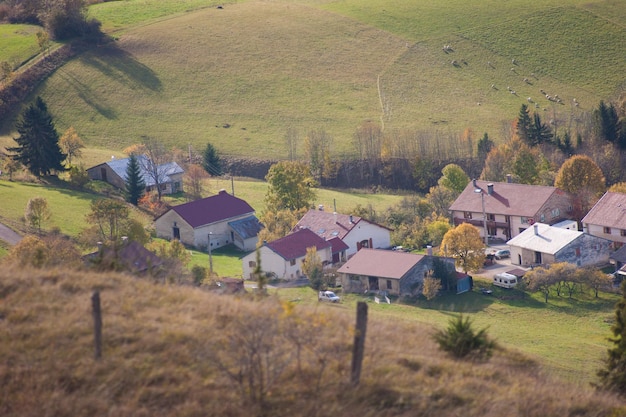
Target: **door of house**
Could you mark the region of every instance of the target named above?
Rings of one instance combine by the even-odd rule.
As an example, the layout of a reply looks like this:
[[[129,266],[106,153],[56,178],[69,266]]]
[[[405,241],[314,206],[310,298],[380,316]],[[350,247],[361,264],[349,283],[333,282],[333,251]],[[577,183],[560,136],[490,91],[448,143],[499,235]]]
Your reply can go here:
[[[173,227],[173,238],[179,240],[180,240],[180,231],[179,227]]]
[[[541,252],[535,252],[535,263],[538,264],[542,264],[542,256]]]
[[[379,289],[378,277],[369,276],[368,278],[368,282],[369,290],[372,291],[378,291]]]
[[[103,181],[107,182],[107,172],[105,168],[103,166],[101,169],[101,177]]]

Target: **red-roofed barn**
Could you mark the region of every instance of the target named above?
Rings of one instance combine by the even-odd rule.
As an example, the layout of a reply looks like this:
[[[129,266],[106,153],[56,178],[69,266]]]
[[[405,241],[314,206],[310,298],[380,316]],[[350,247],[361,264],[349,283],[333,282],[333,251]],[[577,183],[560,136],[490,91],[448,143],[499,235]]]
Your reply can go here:
[[[182,243],[193,246],[206,248],[210,241],[211,248],[214,249],[231,243],[240,249],[246,251],[253,250],[256,246],[261,225],[255,215],[254,209],[245,201],[233,196],[222,190],[216,195],[199,200],[176,206],[155,220],[157,237],[169,239],[179,239]]]
[[[315,247],[318,255],[324,265],[332,263],[332,258],[333,244],[307,229],[303,229],[271,242],[265,244],[259,248],[261,263],[261,270],[265,273],[270,273],[281,279],[296,279],[302,276],[302,265],[308,248]],[[256,252],[252,252],[242,258],[243,274],[244,278],[253,278],[253,272],[257,265],[257,257]]]

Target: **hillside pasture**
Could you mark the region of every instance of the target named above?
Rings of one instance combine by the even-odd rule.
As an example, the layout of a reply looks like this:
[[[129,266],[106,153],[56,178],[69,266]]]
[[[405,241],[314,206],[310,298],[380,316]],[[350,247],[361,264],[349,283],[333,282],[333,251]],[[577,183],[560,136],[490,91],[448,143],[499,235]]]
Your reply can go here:
[[[0,24],[0,62],[6,62],[10,64],[13,69],[16,69],[34,56],[36,56],[40,51],[36,37],[36,33],[42,30],[40,26],[21,24],[15,24],[11,25],[5,24]]]
[[[507,139],[509,126],[529,96],[537,106],[537,111],[560,126],[575,126],[583,112],[592,109],[600,100],[613,98],[623,87],[625,30],[619,19],[624,13],[616,2],[547,1],[467,2],[452,0],[436,4],[424,1],[388,3],[377,0],[335,2],[304,1],[294,2],[240,2],[217,9],[191,1],[184,7],[165,1],[158,7],[141,9],[138,1],[110,2],[91,7],[91,13],[107,24],[123,29],[114,44],[85,53],[52,75],[38,92],[46,99],[60,129],[73,125],[88,144],[119,150],[148,136],[184,148],[189,144],[199,149],[211,141],[224,155],[257,156],[260,148],[266,158],[286,158],[284,133],[291,127],[298,130],[302,139],[309,130],[322,128],[335,138],[332,151],[335,156],[355,155],[352,136],[357,126],[367,119],[384,124],[385,129],[416,132],[414,141],[446,142],[469,128],[478,136],[487,131],[497,141]],[[561,96],[563,105],[548,101],[539,90]],[[574,108],[573,97],[581,104]]]

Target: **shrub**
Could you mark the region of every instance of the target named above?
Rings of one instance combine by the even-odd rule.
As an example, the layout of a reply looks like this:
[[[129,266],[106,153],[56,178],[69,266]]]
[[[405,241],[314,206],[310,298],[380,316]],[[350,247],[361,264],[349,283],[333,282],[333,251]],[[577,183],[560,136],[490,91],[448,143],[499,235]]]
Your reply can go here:
[[[436,332],[433,337],[441,349],[449,353],[456,358],[464,358],[471,354],[479,359],[490,357],[493,350],[496,346],[495,342],[488,338],[486,332],[486,328],[476,332],[472,327],[472,322],[468,317],[464,317],[461,315],[449,321],[447,329]]]

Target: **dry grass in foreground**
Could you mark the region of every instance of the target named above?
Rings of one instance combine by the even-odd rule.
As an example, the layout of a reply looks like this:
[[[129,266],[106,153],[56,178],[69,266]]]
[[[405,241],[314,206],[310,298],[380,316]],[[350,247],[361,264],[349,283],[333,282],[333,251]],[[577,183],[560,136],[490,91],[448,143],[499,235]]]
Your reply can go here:
[[[257,301],[251,296],[238,297],[214,294],[195,288],[158,285],[146,280],[114,274],[99,274],[65,271],[14,270],[3,268],[0,277],[0,416],[252,416],[475,416],[626,416],[625,403],[617,397],[545,378],[539,366],[517,352],[498,350],[488,363],[454,361],[438,350],[431,337],[434,328],[419,325],[370,319],[367,336],[364,369],[359,389],[348,387],[353,317],[325,304],[313,309],[280,302],[272,297]],[[94,361],[91,307],[92,290],[100,289],[103,315],[103,359]]]

